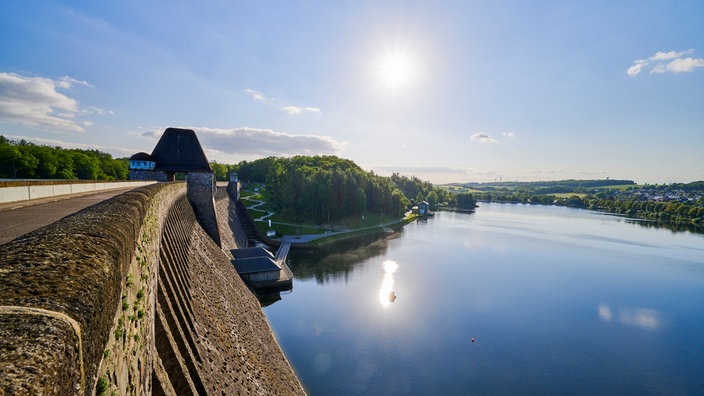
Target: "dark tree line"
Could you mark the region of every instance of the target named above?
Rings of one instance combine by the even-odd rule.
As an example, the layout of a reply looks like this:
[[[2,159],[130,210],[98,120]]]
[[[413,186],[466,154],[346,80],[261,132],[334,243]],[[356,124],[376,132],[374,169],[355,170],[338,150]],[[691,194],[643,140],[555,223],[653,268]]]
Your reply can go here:
[[[402,176],[397,173],[391,175],[391,179],[406,196],[410,200],[411,204],[415,205],[422,201],[428,202],[431,210],[437,210],[440,205],[451,207],[466,209],[474,209],[476,206],[476,201],[472,193],[454,193],[435,186],[428,181],[424,181],[414,176],[410,177]]]
[[[296,156],[291,158],[269,157],[249,162],[244,161],[236,166],[240,180],[266,183],[272,191],[272,204],[285,220],[294,222],[313,221],[317,223],[333,222],[349,216],[361,215],[368,213],[387,214],[402,217],[410,202],[390,178],[377,175],[363,170],[352,161],[332,156]]]
[[[0,178],[46,179],[76,179],[99,180],[127,180],[129,160],[125,158],[115,159],[109,154],[94,150],[66,149],[57,146],[55,147],[36,145],[25,140],[15,141],[9,140],[0,134]]]
[[[486,191],[503,190],[507,190],[529,192],[535,193],[539,191],[543,194],[571,192],[577,192],[581,189],[592,189],[601,187],[616,186],[625,186],[630,185],[636,188],[636,183],[631,180],[607,179],[582,180],[568,179],[570,180],[548,181],[512,182],[478,183],[468,183],[460,186],[468,188],[478,189]]]
[[[648,201],[632,198],[622,199],[600,195],[587,195],[583,197],[575,195],[568,197],[557,197],[553,195],[543,195],[520,193],[498,192],[484,192],[478,194],[479,201],[494,202],[554,205],[589,209],[624,215],[631,217],[651,220],[666,223],[692,225],[701,229],[704,225],[704,202],[691,201],[679,202],[660,202]]]
[[[447,201],[446,200],[446,191],[442,189],[433,186],[430,182],[422,180],[414,176],[410,177],[402,176],[397,173],[393,173],[391,177],[392,182],[403,192],[406,197],[410,200],[411,204],[415,205],[422,201],[426,201],[433,204],[429,201],[434,200],[435,204]],[[430,194],[434,192],[434,197]]]

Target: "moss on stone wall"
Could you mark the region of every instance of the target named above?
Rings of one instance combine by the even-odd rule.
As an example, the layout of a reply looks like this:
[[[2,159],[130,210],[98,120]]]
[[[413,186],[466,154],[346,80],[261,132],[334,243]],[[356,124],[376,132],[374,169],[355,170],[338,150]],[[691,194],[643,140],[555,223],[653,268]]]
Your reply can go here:
[[[0,307],[35,308],[66,315],[78,323],[82,348],[85,377],[74,381],[82,388],[80,393],[91,393],[95,377],[114,319],[114,313],[121,301],[122,283],[135,250],[135,242],[152,197],[164,186],[154,185],[133,190],[88,208],[48,226],[27,234],[0,247],[1,276],[0,283]],[[11,365],[25,365],[50,378],[76,377],[81,375],[71,364],[58,367],[58,372],[49,371],[52,366],[51,361],[44,362],[45,354],[37,351],[24,362],[16,362]],[[14,313],[15,319],[28,325],[33,315]],[[1,387],[9,386],[14,380],[3,375]],[[41,339],[23,338],[24,343],[42,343]],[[79,348],[62,343],[53,346],[57,348]],[[41,337],[42,331],[35,331],[36,337]],[[6,351],[0,351],[0,355],[5,356]]]
[[[155,343],[155,323],[168,326],[167,332],[177,338],[191,337],[192,366],[206,394],[303,394],[303,389],[279,347],[257,301],[238,276],[226,255],[199,225],[186,199],[184,183],[166,183],[136,189],[89,208],[0,246],[0,394],[92,394],[98,380],[107,393],[127,394],[176,393],[170,381],[180,373],[166,371],[170,365],[159,357]],[[159,268],[165,264],[172,275],[178,273],[180,287],[169,292],[189,306],[188,318],[178,317],[172,323],[189,321],[190,335],[183,334],[181,328],[157,320],[160,300],[158,280],[163,276]],[[168,220],[185,230],[184,254],[173,256],[162,248],[163,233],[170,227]],[[217,216],[231,219],[234,204],[220,198],[217,207]],[[229,244],[237,244],[234,239],[228,238]],[[228,224],[233,231],[237,224]]]

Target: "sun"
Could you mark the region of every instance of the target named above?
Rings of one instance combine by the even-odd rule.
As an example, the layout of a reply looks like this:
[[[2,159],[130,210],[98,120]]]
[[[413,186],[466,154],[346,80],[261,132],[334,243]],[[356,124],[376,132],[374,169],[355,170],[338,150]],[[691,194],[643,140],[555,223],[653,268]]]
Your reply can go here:
[[[413,60],[408,55],[398,52],[385,54],[380,60],[377,67],[377,74],[380,82],[387,87],[396,89],[405,87],[412,81],[415,73],[415,68]]]

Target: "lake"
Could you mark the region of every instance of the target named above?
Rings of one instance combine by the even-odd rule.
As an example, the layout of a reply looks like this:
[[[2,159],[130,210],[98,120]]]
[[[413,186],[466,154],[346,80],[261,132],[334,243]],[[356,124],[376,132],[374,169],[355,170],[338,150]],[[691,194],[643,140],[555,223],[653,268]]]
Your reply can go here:
[[[631,220],[583,210],[560,207],[482,203],[475,214],[440,212],[432,219],[409,224],[398,232],[313,253],[299,252],[289,255],[294,277],[294,290],[264,310],[280,344],[310,395],[423,394],[704,394],[704,235],[642,226]]]

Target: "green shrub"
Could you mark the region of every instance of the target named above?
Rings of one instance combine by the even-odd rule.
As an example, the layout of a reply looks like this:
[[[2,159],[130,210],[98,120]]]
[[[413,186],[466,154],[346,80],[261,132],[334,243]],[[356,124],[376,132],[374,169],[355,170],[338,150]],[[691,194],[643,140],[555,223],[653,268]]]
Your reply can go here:
[[[102,395],[106,394],[106,393],[109,388],[109,383],[106,376],[103,376],[98,379],[96,387],[96,394],[98,395]]]

